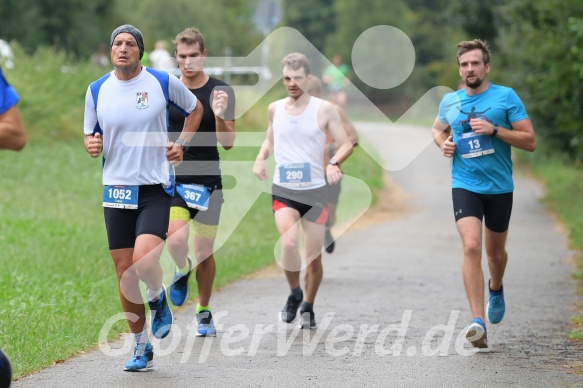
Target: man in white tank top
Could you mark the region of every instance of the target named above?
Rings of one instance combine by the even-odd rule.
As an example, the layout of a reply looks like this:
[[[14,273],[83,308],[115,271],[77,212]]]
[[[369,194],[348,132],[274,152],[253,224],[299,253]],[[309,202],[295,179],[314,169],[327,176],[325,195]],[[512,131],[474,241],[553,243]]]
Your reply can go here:
[[[269,177],[265,160],[273,153],[276,164],[273,180],[272,194],[273,200],[272,204],[276,225],[280,234],[281,250],[280,264],[284,270],[291,292],[281,313],[281,319],[288,323],[294,321],[300,307],[300,327],[314,329],[316,325],[313,306],[323,273],[321,258],[327,214],[326,180],[331,184],[339,183],[342,175],[339,164],[352,153],[352,145],[343,128],[339,115],[332,104],[305,93],[311,66],[306,56],[299,53],[291,53],[282,60],[283,83],[288,93],[288,97],[271,103],[268,109],[269,121],[267,136],[257,156],[253,171],[261,181]],[[339,144],[338,150],[324,169],[323,151],[327,133]],[[304,292],[300,286],[301,256],[299,249],[299,225],[303,229],[305,267]]]

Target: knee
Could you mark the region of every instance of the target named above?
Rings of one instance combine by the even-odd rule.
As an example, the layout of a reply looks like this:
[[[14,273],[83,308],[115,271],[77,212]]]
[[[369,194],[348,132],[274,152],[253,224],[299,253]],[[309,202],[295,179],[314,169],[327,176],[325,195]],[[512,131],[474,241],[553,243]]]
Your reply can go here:
[[[469,240],[464,242],[464,254],[466,257],[475,258],[480,258],[481,256],[482,250],[481,243],[477,240]]]
[[[136,274],[141,278],[146,274],[152,273],[154,271],[160,266],[159,261],[151,257],[145,256],[138,260],[134,262],[134,266]]]
[[[127,278],[131,278],[132,276],[136,276],[136,272],[132,262],[127,260],[114,260],[114,264],[118,280],[122,278],[122,277]]]
[[[169,252],[172,253],[178,251],[188,244],[188,234],[185,238],[179,233],[175,233],[168,238],[166,242]]]
[[[294,238],[286,238],[281,240],[281,248],[283,253],[290,254],[294,254],[298,252],[298,240]]]
[[[195,246],[195,256],[197,263],[198,267],[204,267],[211,264],[211,261],[214,261],[213,253],[213,249],[197,248]]]
[[[505,250],[488,250],[487,253],[488,258],[489,262],[493,263],[494,264],[500,264],[504,262],[506,260],[507,254]]]
[[[322,271],[322,266],[321,255],[322,254],[318,253],[313,255],[308,254],[306,258],[307,265],[306,268],[306,274],[309,273],[318,272]]]

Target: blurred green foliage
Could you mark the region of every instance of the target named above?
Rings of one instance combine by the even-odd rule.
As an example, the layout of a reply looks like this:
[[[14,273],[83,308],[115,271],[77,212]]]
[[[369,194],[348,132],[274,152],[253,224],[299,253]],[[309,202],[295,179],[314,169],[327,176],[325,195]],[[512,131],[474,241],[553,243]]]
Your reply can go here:
[[[13,42],[12,47],[16,58],[14,69],[3,69],[7,80],[15,87],[21,98],[19,106],[27,132],[30,141],[63,140],[77,139],[81,138],[83,123],[84,100],[86,91],[89,83],[103,75],[106,71],[88,62],[74,62],[64,50],[59,50],[46,46],[39,46],[32,55],[26,55],[21,47]]]

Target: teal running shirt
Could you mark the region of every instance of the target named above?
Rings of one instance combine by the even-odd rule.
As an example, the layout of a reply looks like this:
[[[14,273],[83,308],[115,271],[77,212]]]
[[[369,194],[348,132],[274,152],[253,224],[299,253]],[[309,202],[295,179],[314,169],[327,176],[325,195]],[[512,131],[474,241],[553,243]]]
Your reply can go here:
[[[480,194],[499,194],[512,192],[514,188],[512,172],[511,146],[495,137],[473,134],[469,123],[471,118],[478,118],[507,129],[512,129],[512,123],[529,118],[522,102],[514,90],[508,87],[491,84],[487,90],[477,95],[468,96],[464,89],[445,95],[440,104],[438,118],[441,122],[451,127],[456,150],[453,156],[452,167],[452,187],[465,189]]]

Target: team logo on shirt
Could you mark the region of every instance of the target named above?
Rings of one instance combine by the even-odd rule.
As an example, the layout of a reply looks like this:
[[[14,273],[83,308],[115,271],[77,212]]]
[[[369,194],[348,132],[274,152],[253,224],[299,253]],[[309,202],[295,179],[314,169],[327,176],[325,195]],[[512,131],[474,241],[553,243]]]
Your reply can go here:
[[[146,92],[140,92],[136,93],[136,107],[139,109],[144,109],[148,107],[149,106],[148,99],[148,93]]]
[[[481,112],[477,112],[475,106],[473,106],[469,112],[465,111],[458,107],[458,110],[463,114],[467,115],[467,119],[463,120],[459,120],[461,121],[457,124],[461,124],[463,128],[463,132],[471,132],[472,130],[470,124],[471,119],[474,118],[479,118],[487,121],[491,123],[493,122],[485,115],[485,113],[492,108],[485,109],[487,110]]]

